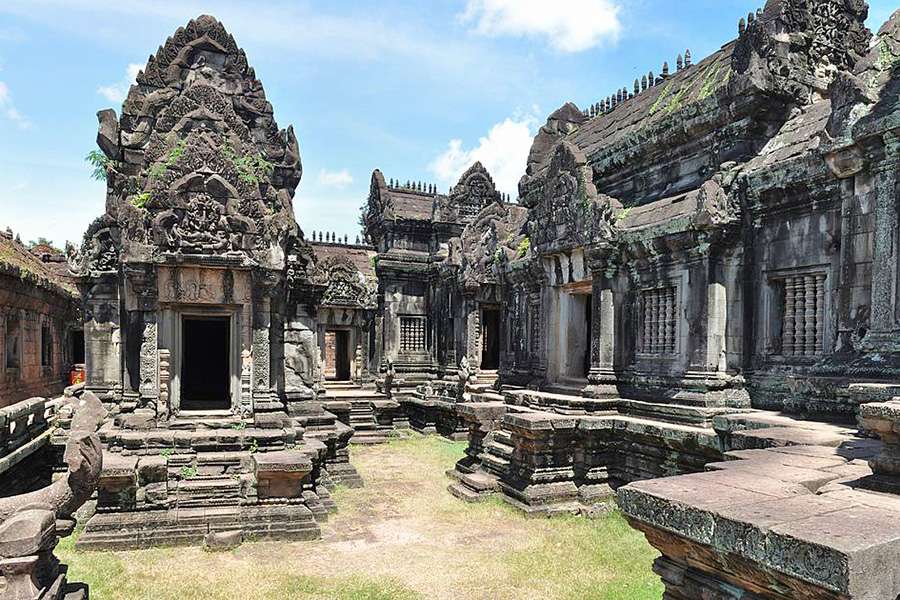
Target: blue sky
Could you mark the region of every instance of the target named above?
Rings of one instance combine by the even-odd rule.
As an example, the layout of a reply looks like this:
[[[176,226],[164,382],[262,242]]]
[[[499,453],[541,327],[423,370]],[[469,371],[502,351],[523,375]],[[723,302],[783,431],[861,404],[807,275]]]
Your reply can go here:
[[[435,182],[444,191],[475,158],[488,165],[504,192],[514,194],[532,136],[551,111],[570,99],[583,108],[669,61],[689,47],[696,62],[736,36],[738,18],[763,4],[763,0],[507,0],[278,2],[119,0],[0,0],[0,227],[12,227],[25,241],[43,235],[59,243],[80,239],[85,227],[104,211],[105,186],[91,180],[83,156],[95,146],[97,109],[119,107],[134,73],[169,35],[191,17],[205,13],[217,16],[245,50],[273,105],[279,126],[295,125],[305,172],[295,200],[296,217],[305,231],[325,230],[356,237],[358,208],[366,199],[372,170],[380,167],[387,177]],[[897,7],[896,0],[870,0],[870,27],[877,29]]]

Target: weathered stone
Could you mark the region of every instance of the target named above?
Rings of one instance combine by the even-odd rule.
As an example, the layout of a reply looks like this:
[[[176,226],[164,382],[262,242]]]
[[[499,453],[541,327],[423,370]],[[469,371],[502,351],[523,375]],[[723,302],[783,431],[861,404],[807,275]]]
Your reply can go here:
[[[233,530],[231,531],[216,531],[208,533],[204,539],[204,545],[207,550],[216,552],[227,551],[231,550],[240,546],[243,541],[243,532],[240,530]]]

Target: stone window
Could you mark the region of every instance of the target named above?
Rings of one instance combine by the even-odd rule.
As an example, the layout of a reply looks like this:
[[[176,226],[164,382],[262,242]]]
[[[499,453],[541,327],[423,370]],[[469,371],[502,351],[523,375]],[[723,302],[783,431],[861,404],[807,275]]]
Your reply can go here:
[[[824,323],[825,275],[820,272],[800,275],[794,275],[774,280],[773,284],[777,286],[781,309],[780,320],[781,329],[779,349],[776,345],[776,352],[786,357],[815,356],[823,353],[824,341]]]
[[[638,354],[661,356],[674,354],[676,350],[677,326],[677,288],[673,286],[665,286],[641,291],[639,301],[638,343],[637,350]]]
[[[5,345],[5,369],[19,369],[21,360],[21,332],[20,321],[17,314],[8,314],[5,321],[6,342]]]
[[[411,353],[424,352],[426,349],[426,333],[427,317],[421,316],[400,316],[400,352],[405,353]]]
[[[45,323],[41,328],[41,367],[48,367],[52,366],[53,356],[53,344],[52,331],[50,325]]]

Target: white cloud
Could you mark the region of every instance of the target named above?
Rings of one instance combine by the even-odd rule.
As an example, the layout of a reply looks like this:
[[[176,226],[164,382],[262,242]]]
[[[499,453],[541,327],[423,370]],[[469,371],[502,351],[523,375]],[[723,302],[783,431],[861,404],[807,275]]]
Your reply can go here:
[[[23,114],[18,111],[13,102],[11,94],[8,85],[4,82],[0,80],[0,113],[15,124],[22,129],[29,129],[32,124]]]
[[[485,137],[480,138],[478,146],[470,149],[464,149],[462,140],[454,139],[450,141],[446,150],[434,159],[428,169],[445,185],[454,185],[463,173],[476,161],[480,161],[491,174],[498,189],[515,197],[519,179],[524,175],[528,154],[539,122],[536,117],[529,115],[518,117],[508,118],[492,127]]]
[[[320,169],[317,180],[320,185],[327,187],[341,189],[345,188],[353,183],[353,177],[346,168],[338,171],[329,171],[325,169]]]
[[[621,23],[618,17],[620,8],[614,0],[556,0],[552,2],[545,0],[468,0],[465,12],[459,16],[463,23],[474,23],[474,32],[489,36],[529,36],[546,38],[551,46],[563,52],[580,52],[596,46],[605,40],[616,41],[621,30]]]
[[[126,72],[124,77],[120,82],[108,85],[102,85],[98,87],[97,92],[111,102],[120,103],[126,99],[130,86],[135,83],[137,75],[144,65],[134,63],[130,63],[126,68]]]

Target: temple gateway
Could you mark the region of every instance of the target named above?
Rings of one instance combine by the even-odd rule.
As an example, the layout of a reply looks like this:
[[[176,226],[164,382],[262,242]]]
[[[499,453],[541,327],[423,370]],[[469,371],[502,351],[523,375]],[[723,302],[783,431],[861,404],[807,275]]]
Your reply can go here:
[[[584,109],[568,102],[552,113],[535,137],[515,195],[499,190],[485,164],[473,163],[449,190],[373,171],[359,238],[302,233],[293,199],[303,171],[293,128],[281,129],[243,50],[214,17],[200,16],[170,36],[141,70],[119,113],[100,111],[98,140],[107,182],[106,209],[68,256],[81,301],[87,382],[54,407],[64,442],[81,449],[85,466],[67,458],[79,501],[58,508],[60,530],[92,492],[95,501],[77,545],[88,550],[208,543],[224,532],[241,539],[313,540],[336,505],[331,489],[364,484],[350,461],[350,443],[378,444],[415,431],[466,441],[465,455],[448,474],[448,493],[467,503],[496,497],[531,516],[596,515],[619,509],[661,554],[653,565],[670,599],[887,599],[900,597],[900,382],[900,10],[875,34],[865,27],[869,7],[864,0],[768,0],[763,8],[740,19],[734,39],[699,61],[688,50]],[[4,523],[21,517],[0,510],[0,574],[7,560],[49,561],[55,540],[4,550]],[[0,421],[29,423],[36,440],[47,422],[16,408]]]

